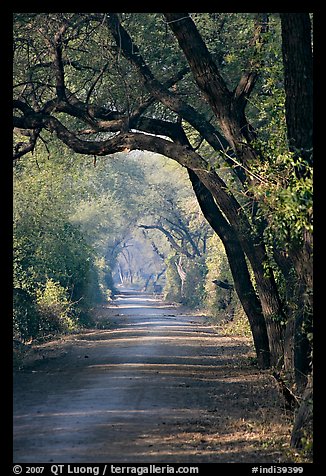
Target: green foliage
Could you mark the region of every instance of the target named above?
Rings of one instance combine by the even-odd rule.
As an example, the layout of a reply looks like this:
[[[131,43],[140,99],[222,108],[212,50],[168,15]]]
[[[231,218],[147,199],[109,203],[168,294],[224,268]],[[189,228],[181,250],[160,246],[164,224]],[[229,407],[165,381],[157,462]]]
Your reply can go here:
[[[69,178],[61,163],[45,161],[40,153],[37,164],[32,158],[19,165],[14,170],[14,260],[13,264],[14,278],[14,333],[17,338],[27,339],[36,337],[44,332],[67,331],[75,327],[78,317],[77,307],[82,313],[91,303],[94,297],[87,295],[88,288],[93,286],[95,295],[99,293],[96,282],[97,278],[94,274],[94,255],[78,227],[70,222],[70,215],[75,194],[68,194],[66,183]],[[73,313],[72,303],[77,303]],[[69,295],[69,306],[67,300]]]
[[[313,194],[313,172],[311,167],[309,167],[309,175],[305,177],[298,177],[296,172],[301,160],[294,157],[293,153],[288,152],[275,155],[275,151],[270,151],[269,156],[269,161],[257,167],[257,171],[262,179],[259,184],[255,184],[255,193],[261,204],[261,213],[268,218],[269,228],[280,244],[300,240],[305,231],[312,232]],[[267,150],[267,146],[265,146],[265,154]],[[308,166],[305,164],[306,171]]]
[[[40,327],[39,323],[41,318],[38,308],[35,301],[35,297],[30,293],[20,288],[14,288],[13,297],[13,338],[21,340],[24,342],[27,341],[32,337],[36,337],[39,333]]]
[[[97,282],[98,286],[94,290],[90,290],[90,295],[93,296],[96,302],[101,302],[103,299],[103,295],[108,302],[114,293],[115,289],[112,277],[112,271],[109,264],[104,257],[97,257],[94,262],[95,266],[94,271],[96,274],[93,281],[94,283],[97,277]]]
[[[281,247],[300,240],[305,231],[312,232],[313,169],[297,154],[289,152],[288,145],[285,111],[285,94],[283,82],[283,63],[281,47],[280,21],[271,14],[269,25],[269,31],[266,35],[266,42],[264,46],[264,61],[259,85],[249,101],[247,112],[257,130],[259,139],[253,143],[254,148],[258,151],[259,161],[251,164],[251,170],[255,175],[256,179],[251,191],[259,202],[261,215],[268,224],[266,232],[273,235],[274,246],[276,240]],[[297,173],[301,169],[305,170],[304,177]]]
[[[41,319],[39,324],[43,333],[46,332],[50,333],[59,331],[62,332],[68,332],[76,329],[76,317],[74,313],[73,303],[69,301],[67,290],[58,283],[48,278],[42,290],[40,287],[36,292],[36,301]]]
[[[205,285],[206,297],[205,303],[208,310],[212,315],[215,318],[221,317],[225,319],[226,315],[227,299],[230,292],[215,285],[212,280],[219,279],[223,281],[227,280],[232,284],[232,276],[228,264],[223,245],[217,235],[213,235],[208,241],[208,250],[206,258],[207,273]]]
[[[205,297],[205,291],[204,287],[206,272],[205,258],[204,256],[192,259],[188,259],[183,256],[182,259],[182,267],[185,273],[185,277],[183,285],[177,269],[177,263],[181,257],[176,253],[172,253],[165,261],[167,267],[166,270],[166,284],[164,290],[164,298],[168,301],[172,301],[179,302],[191,308],[195,308],[202,307]]]

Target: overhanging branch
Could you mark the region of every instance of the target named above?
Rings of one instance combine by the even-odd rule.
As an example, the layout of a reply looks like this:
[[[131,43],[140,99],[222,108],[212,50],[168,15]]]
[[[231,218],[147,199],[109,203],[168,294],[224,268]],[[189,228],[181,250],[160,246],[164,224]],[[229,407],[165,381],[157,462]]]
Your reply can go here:
[[[176,94],[168,89],[157,80],[141,55],[138,47],[132,40],[128,33],[121,24],[116,13],[109,13],[107,20],[108,26],[115,40],[123,55],[135,66],[141,77],[145,86],[151,94],[165,106],[180,116],[196,129],[215,150],[218,151],[228,148],[229,144],[219,131],[212,126],[206,119],[206,118],[195,109],[184,101]]]
[[[172,248],[176,250],[177,252],[182,254],[186,256],[190,259],[194,258],[194,255],[190,253],[189,252],[186,248],[185,246],[180,246],[175,240],[171,233],[162,226],[160,225],[144,225],[140,224],[138,228],[157,230],[164,234],[169,242]]]

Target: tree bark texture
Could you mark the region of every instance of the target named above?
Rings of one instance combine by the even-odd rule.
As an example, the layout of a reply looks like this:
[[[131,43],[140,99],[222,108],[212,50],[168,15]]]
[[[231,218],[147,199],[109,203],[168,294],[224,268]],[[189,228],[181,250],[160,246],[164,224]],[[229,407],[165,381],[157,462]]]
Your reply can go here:
[[[282,33],[282,49],[284,69],[284,81],[286,97],[286,118],[289,149],[294,153],[294,157],[298,159],[294,167],[298,179],[303,179],[311,176],[313,141],[313,64],[311,40],[311,23],[309,13],[280,13]],[[313,240],[311,231],[304,230],[301,237],[301,241],[296,240],[289,249],[289,255],[297,277],[297,284],[293,287],[295,300],[298,305],[298,309],[294,311],[287,326],[293,328],[293,333],[287,332],[288,338],[286,349],[290,354],[286,357],[286,361],[294,371],[294,377],[299,391],[304,384],[310,368],[311,352],[310,344],[307,335],[311,327],[313,300],[312,296],[313,282]]]
[[[309,13],[280,13],[282,30],[282,47],[284,70],[284,84],[286,96],[286,114],[287,130],[290,149],[303,157],[308,165],[312,165],[313,129],[313,66],[311,42],[311,25]],[[298,175],[305,174],[305,170],[298,166]]]
[[[243,95],[234,95],[229,90],[203,40],[190,16],[186,13],[164,13],[167,21],[187,59],[194,78],[197,84],[218,120],[219,124],[224,135],[230,145],[237,154],[237,156],[245,165],[250,163],[255,154],[249,144],[251,140],[255,137],[251,128],[247,121],[244,111],[246,102],[243,99]]]

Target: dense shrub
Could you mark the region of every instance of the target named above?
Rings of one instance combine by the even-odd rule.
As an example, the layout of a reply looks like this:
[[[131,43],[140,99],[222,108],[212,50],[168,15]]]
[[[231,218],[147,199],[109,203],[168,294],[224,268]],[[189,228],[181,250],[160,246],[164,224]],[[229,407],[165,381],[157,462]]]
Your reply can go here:
[[[70,222],[71,204],[73,198],[68,199],[63,183],[65,176],[56,169],[57,175],[53,176],[54,171],[49,164],[42,164],[42,167],[36,167],[34,162],[28,160],[14,169],[14,234],[13,245],[14,259],[13,263],[14,305],[13,317],[14,337],[24,341],[51,332],[66,332],[75,329],[78,324],[87,324],[87,310],[96,300],[100,300],[102,296],[95,265],[95,253],[87,243],[78,225]]]
[[[13,297],[13,338],[24,342],[28,340],[33,336],[38,335],[40,326],[40,317],[34,296],[26,290],[19,288],[14,288]]]
[[[41,317],[40,323],[42,332],[66,332],[76,329],[76,314],[74,308],[74,303],[69,300],[67,290],[58,283],[48,278],[43,289],[38,289],[36,295],[36,300],[38,308],[38,311]]]

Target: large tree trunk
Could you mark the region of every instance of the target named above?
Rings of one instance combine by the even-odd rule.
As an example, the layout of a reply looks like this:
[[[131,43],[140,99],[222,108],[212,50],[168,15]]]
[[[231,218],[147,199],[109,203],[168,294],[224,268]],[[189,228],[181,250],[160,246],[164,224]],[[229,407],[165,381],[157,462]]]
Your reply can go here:
[[[300,180],[311,176],[313,139],[313,66],[311,40],[311,25],[309,13],[280,13],[282,32],[282,49],[284,69],[284,79],[286,98],[286,117],[289,148],[294,154],[295,162],[295,173]],[[289,249],[289,255],[296,273],[297,283],[294,296],[298,306],[288,324],[290,328],[287,336],[289,343],[287,347],[292,354],[285,361],[292,360],[294,367],[294,376],[298,389],[302,389],[309,371],[310,361],[310,345],[307,335],[311,328],[312,310],[313,269],[312,261],[312,233],[306,230],[302,234],[300,241],[296,240]]]
[[[232,195],[226,192],[226,187],[215,173],[197,170],[196,174],[202,183],[209,189],[220,208],[228,220],[233,232],[243,251],[246,255],[249,261],[253,271],[261,307],[266,322],[272,366],[281,367],[283,360],[284,349],[283,345],[284,339],[284,331],[280,322],[284,316],[282,305],[272,271],[267,269],[264,265],[268,262],[268,258],[264,244],[262,240],[254,229],[245,215],[239,204]]]
[[[225,249],[233,278],[235,289],[248,318],[252,332],[258,363],[261,368],[267,368],[270,364],[270,356],[269,343],[265,321],[259,300],[253,287],[243,251],[236,234],[227,222],[218,208],[211,193],[192,170],[188,169],[188,173],[194,189],[200,207],[205,217],[222,241]]]
[[[311,37],[311,26],[309,13],[281,13],[282,41],[282,46],[286,100],[286,117],[289,148],[293,153],[296,161],[295,172],[298,179],[302,179],[311,177],[313,137],[313,79]],[[309,376],[311,361],[311,349],[307,333],[311,331],[313,282],[312,277],[312,233],[306,230],[302,234],[301,243],[297,241],[288,251],[296,273],[297,283],[295,295],[298,306],[288,323],[287,349],[290,357],[286,356],[286,361],[293,365],[295,382],[297,386],[297,391],[301,392],[307,380],[306,388],[303,393],[301,404],[297,413],[291,437],[291,447],[307,449],[307,444],[312,442],[313,430],[312,426],[313,408],[312,404],[313,392],[313,384],[312,371]],[[302,442],[304,437],[307,443]]]
[[[284,82],[286,97],[286,113],[287,131],[290,150],[294,151],[296,155],[304,159],[305,164],[297,166],[297,174],[304,177],[308,172],[304,165],[312,165],[313,129],[313,66],[311,42],[311,25],[309,13],[280,13],[282,30],[282,47],[284,70]]]
[[[262,241],[259,243],[254,243],[252,247],[245,246],[247,256],[251,264],[254,273],[257,289],[266,323],[271,354],[271,365],[280,369],[283,364],[284,358],[284,326],[281,321],[284,320],[284,312],[273,273],[263,264],[267,265],[268,259],[265,247]]]
[[[245,113],[246,98],[249,94],[255,81],[257,74],[254,70],[245,72],[234,92],[229,90],[193,21],[187,13],[164,13],[186,57],[195,80],[215,115],[226,139],[236,154],[239,161],[247,167],[257,158],[256,153],[250,144],[255,135],[246,118]],[[233,212],[228,195],[223,197],[224,204],[221,208],[227,217],[231,226],[235,228],[243,250],[250,262],[255,276],[256,284],[266,322],[270,342],[271,360],[272,365],[280,367],[282,365],[284,352],[283,343],[284,338],[283,329],[280,323],[284,315],[277,287],[271,269],[266,273],[264,266],[268,261],[262,234],[256,230],[248,223],[241,222],[239,208]],[[256,22],[255,42],[259,35],[262,27]],[[218,204],[222,205],[222,200],[220,196]],[[249,175],[248,182],[252,181]]]

